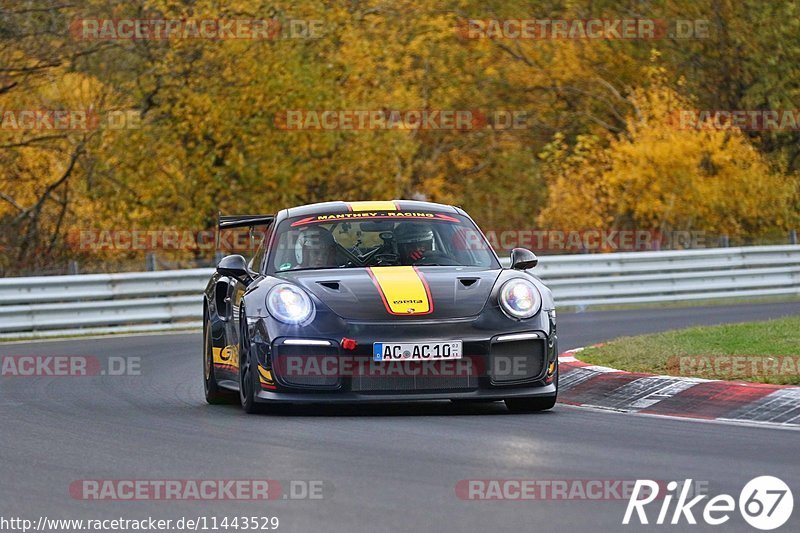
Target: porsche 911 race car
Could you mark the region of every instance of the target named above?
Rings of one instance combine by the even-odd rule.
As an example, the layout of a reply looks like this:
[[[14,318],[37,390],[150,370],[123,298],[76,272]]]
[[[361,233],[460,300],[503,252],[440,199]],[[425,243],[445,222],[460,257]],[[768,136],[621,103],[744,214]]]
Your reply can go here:
[[[247,412],[258,412],[275,403],[381,402],[449,399],[455,401],[504,401],[511,411],[527,412],[551,409],[556,402],[558,379],[556,316],[551,290],[527,270],[537,265],[537,258],[529,249],[512,249],[510,268],[503,268],[495,252],[470,217],[461,208],[425,202],[400,200],[371,202],[328,202],[285,209],[274,215],[220,216],[219,229],[265,227],[262,241],[248,262],[242,255],[224,256],[206,287],[204,302],[204,387],[208,403],[239,401]]]

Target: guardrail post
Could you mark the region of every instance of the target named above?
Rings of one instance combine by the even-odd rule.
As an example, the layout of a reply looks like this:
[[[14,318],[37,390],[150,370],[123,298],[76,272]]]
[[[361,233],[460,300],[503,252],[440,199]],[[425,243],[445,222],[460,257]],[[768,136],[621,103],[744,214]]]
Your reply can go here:
[[[729,247],[729,236],[727,235],[722,235],[719,240],[719,246],[725,248]]]
[[[146,270],[149,271],[155,271],[156,269],[156,258],[155,253],[149,251],[146,255]]]
[[[67,274],[70,275],[75,275],[79,274],[79,269],[77,261],[71,259],[68,263],[67,270]]]
[[[789,244],[795,245],[798,244],[797,235],[797,231],[796,229],[792,229],[789,233]]]

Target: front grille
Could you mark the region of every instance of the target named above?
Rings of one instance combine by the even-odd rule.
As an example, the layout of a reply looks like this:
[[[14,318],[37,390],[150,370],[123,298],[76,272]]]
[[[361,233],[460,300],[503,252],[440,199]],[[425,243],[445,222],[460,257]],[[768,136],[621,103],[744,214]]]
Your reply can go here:
[[[504,342],[492,342],[490,350],[490,367],[491,379],[493,383],[507,384],[522,381],[527,381],[541,378],[544,373],[546,356],[545,343],[544,339],[528,339]]]
[[[415,363],[407,362],[397,362],[385,363],[381,366],[372,365],[370,373],[352,376],[351,390],[355,392],[403,392],[475,389],[478,383],[474,368],[468,360],[454,360],[456,361]],[[386,375],[380,375],[384,370]],[[447,367],[441,364],[448,363]]]
[[[291,387],[333,389],[339,387],[341,380],[339,374],[336,370],[335,366],[327,365],[326,361],[338,360],[339,355],[337,347],[331,346],[327,347],[321,346],[289,345],[277,345],[273,353],[272,368],[277,380],[283,385]]]

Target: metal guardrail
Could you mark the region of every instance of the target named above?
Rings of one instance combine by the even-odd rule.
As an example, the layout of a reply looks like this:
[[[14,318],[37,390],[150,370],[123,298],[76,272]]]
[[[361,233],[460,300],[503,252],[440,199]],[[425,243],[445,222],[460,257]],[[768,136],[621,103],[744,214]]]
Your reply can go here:
[[[741,298],[800,295],[800,245],[786,245],[657,252],[644,252],[542,257],[539,266],[532,271],[544,280],[553,291],[558,306],[580,306],[675,302],[724,298]]]
[[[168,330],[201,327],[202,311],[200,295],[214,269],[192,269],[171,271],[36,277],[0,279],[0,338],[81,334],[86,333],[127,332],[142,330]]]
[[[540,265],[531,271],[543,279],[552,290],[559,306],[583,306],[676,302],[730,298],[800,295],[800,245],[786,245],[680,251],[597,254],[540,257]],[[16,278],[0,279],[0,337],[26,337],[147,330],[170,330],[200,327],[202,316],[200,293],[212,272],[211,268],[173,271]]]

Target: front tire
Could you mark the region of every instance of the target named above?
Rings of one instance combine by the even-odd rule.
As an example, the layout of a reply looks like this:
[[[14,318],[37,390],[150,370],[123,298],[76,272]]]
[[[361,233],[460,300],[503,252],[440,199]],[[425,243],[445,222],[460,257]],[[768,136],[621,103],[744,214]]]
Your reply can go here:
[[[249,414],[257,414],[265,411],[264,406],[256,402],[256,395],[260,386],[256,377],[257,370],[253,367],[250,354],[250,345],[246,317],[243,307],[240,316],[239,365],[240,367],[239,378],[239,394],[242,407]]]
[[[204,329],[204,386],[205,398],[207,402],[212,405],[219,405],[236,403],[237,399],[236,394],[222,388],[217,383],[213,362],[213,345],[211,337],[211,325],[205,312]]]

